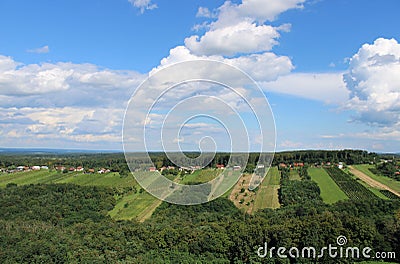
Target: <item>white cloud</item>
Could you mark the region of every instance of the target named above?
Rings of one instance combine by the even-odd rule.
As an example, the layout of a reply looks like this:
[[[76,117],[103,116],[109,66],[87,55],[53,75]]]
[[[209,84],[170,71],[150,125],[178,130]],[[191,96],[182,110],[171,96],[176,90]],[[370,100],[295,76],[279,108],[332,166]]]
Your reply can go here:
[[[126,100],[123,96],[128,97],[139,83],[144,79],[144,75],[131,71],[119,71],[104,69],[92,64],[77,64],[60,62],[56,63],[30,64],[26,65],[16,62],[11,57],[0,56],[0,96],[2,99],[2,106],[19,106],[17,107],[46,105],[53,106],[80,105],[112,105],[115,103],[121,105],[121,101],[112,102],[116,100]]]
[[[274,21],[278,15],[290,9],[294,9],[303,8],[303,3],[307,0],[243,0],[241,4],[234,4],[227,0],[219,9],[219,14],[218,19],[213,25],[214,28],[219,28],[235,24],[241,21],[246,20],[256,21],[262,25],[265,21]]]
[[[204,28],[208,29],[202,36],[194,35],[185,39],[185,45],[193,54],[200,55],[214,55],[231,56],[263,52],[271,50],[273,46],[278,44],[277,40],[280,36],[279,31],[289,31],[290,25],[283,25],[277,27],[265,24],[266,21],[274,21],[278,15],[290,9],[297,8],[302,8],[302,4],[306,0],[244,0],[239,4],[234,4],[228,0],[217,9],[212,11],[204,7],[198,8],[197,16],[216,20],[209,23],[205,22],[194,27],[195,31]]]
[[[42,54],[50,52],[50,50],[49,46],[45,45],[45,46],[39,48],[31,49],[27,50],[27,52],[34,53]]]
[[[303,3],[307,0],[243,0],[241,5],[238,5],[237,8],[239,13],[244,16],[251,16],[256,18],[257,20],[262,21],[268,20],[271,21],[275,20],[278,15],[290,9],[294,9],[303,8]]]
[[[216,14],[211,12],[207,7],[199,7],[197,12],[196,17],[212,18],[216,17]]]
[[[377,125],[387,127],[400,126],[400,44],[394,39],[387,39],[379,38],[372,44],[364,44],[354,56],[350,60],[350,64],[348,72],[344,76],[345,83],[350,92],[350,100],[346,103],[346,108],[354,110],[359,114],[354,119],[372,125]]]
[[[68,62],[33,64],[24,65],[13,60],[12,58],[0,55],[0,133],[3,137],[0,145],[8,147],[15,147],[18,141],[19,147],[55,147],[94,148],[120,148],[122,123],[125,107],[134,90],[146,76],[132,71],[120,71],[101,68],[92,64],[76,64]]]
[[[0,134],[8,136],[2,142],[2,146],[16,146],[16,138],[25,147],[24,143],[31,147],[34,146],[50,146],[49,142],[56,141],[58,145],[68,143],[68,147],[79,147],[78,141],[82,143],[107,142],[109,144],[119,145],[121,138],[122,117],[124,112],[123,109],[88,108],[74,107],[47,108],[41,107],[35,108],[33,107],[25,107],[21,108],[0,108]],[[7,121],[12,120],[12,122]]]
[[[157,8],[157,5],[153,3],[151,3],[151,0],[128,0],[133,6],[139,9],[142,14],[143,14],[145,10],[151,10]]]
[[[321,101],[332,104],[341,104],[348,99],[349,93],[344,84],[342,78],[342,73],[295,73],[279,77],[276,81],[259,83],[264,90],[274,92],[288,94],[304,98]]]
[[[280,35],[277,28],[267,25],[258,26],[254,23],[244,21],[234,25],[216,29],[213,29],[207,32],[201,37],[195,35],[185,39],[185,45],[193,54],[204,55],[221,55],[232,56],[241,53],[253,53],[267,51],[272,49],[272,47],[278,43],[276,40]]]
[[[321,135],[320,138],[327,139],[345,138],[354,140],[355,139],[379,140],[387,140],[400,141],[400,130],[395,130],[391,128],[379,128],[372,131],[355,132],[349,133],[344,133],[328,135]]]
[[[192,31],[193,31],[197,32],[201,30],[206,29],[208,30],[210,25],[210,23],[206,21],[205,21],[200,24],[196,24],[192,27]]]
[[[291,72],[294,68],[294,67],[289,57],[283,56],[279,56],[270,52],[266,52],[261,54],[254,54],[246,56],[242,56],[237,58],[228,59],[224,59],[224,62],[235,66],[239,68],[244,71],[257,81],[271,81],[275,80],[280,76],[285,75]]]
[[[259,54],[244,55],[236,58],[225,58],[222,56],[217,55],[207,56],[204,55],[200,56],[192,54],[185,46],[179,46],[170,50],[169,56],[161,60],[160,66],[152,70],[151,74],[154,74],[158,70],[169,65],[183,61],[209,59],[223,62],[236,67],[244,71],[257,81],[271,81],[276,80],[279,76],[289,74],[294,68],[290,58],[284,56],[279,56],[271,52],[267,52]],[[209,73],[219,73],[213,69],[208,69]],[[227,80],[232,78],[232,76],[226,75]],[[194,69],[187,69],[188,72]],[[181,72],[176,74],[182,74]]]
[[[151,74],[164,67],[171,64],[184,61],[202,59],[210,59],[224,62],[242,69],[257,81],[268,82],[276,80],[280,76],[288,74],[294,69],[294,67],[289,57],[276,55],[271,50],[273,46],[279,44],[278,39],[280,36],[280,32],[286,32],[290,30],[290,25],[286,24],[275,26],[265,24],[265,21],[272,21],[281,13],[293,8],[302,8],[302,4],[306,0],[281,0],[277,1],[273,0],[264,1],[256,0],[244,0],[241,4],[235,4],[227,1],[217,9],[212,11],[204,7],[199,8],[197,16],[211,18],[211,22],[205,22],[196,29],[207,27],[207,31],[202,35],[194,35],[185,39],[185,45],[172,48],[169,55],[161,60],[160,66],[155,68],[150,74]],[[217,15],[216,20],[213,19],[215,14]],[[211,68],[210,72],[216,73]]]
[[[20,63],[15,62],[12,58],[7,56],[1,55],[0,56],[0,72],[4,73],[10,71],[14,70],[16,67],[20,65]]]
[[[279,56],[271,52],[267,52],[259,54],[244,55],[236,58],[225,58],[222,56],[215,55],[211,56],[199,56],[192,54],[185,46],[179,46],[170,50],[170,54],[161,60],[160,66],[152,70],[151,74],[162,68],[175,63],[192,60],[202,60],[209,59],[223,62],[236,67],[244,71],[257,81],[262,82],[272,81],[276,80],[279,76],[289,74],[294,68],[294,67],[289,57],[283,56]],[[210,73],[223,75],[224,73],[209,69]],[[232,78],[232,76],[226,76],[227,80]],[[191,71],[191,69],[186,69],[187,71]],[[180,75],[184,73],[176,73]]]

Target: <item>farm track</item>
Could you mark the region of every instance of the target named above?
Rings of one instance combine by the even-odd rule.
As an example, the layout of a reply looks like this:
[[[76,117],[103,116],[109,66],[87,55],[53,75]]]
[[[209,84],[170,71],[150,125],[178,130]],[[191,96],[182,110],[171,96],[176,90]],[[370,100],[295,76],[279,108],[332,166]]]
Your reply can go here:
[[[161,200],[157,198],[154,202],[140,213],[136,218],[139,222],[143,222],[147,219],[149,219],[157,208],[162,204],[163,200]],[[176,177],[172,182],[179,183],[179,177]]]
[[[398,192],[397,192],[388,186],[377,181],[373,179],[364,173],[358,170],[351,166],[349,166],[350,172],[354,174],[355,176],[359,178],[366,183],[372,187],[380,189],[387,190],[391,192],[400,197],[400,193]]]

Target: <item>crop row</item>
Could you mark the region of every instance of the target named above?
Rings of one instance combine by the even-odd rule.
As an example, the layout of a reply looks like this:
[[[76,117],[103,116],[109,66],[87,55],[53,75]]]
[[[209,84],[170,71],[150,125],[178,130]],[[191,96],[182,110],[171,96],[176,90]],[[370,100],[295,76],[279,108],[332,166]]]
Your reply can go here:
[[[336,167],[331,167],[329,168],[325,168],[325,169],[329,175],[350,199],[355,200],[368,200],[377,199],[377,195],[376,197],[371,191],[344,172]]]
[[[400,200],[400,197],[396,195],[388,190],[380,190],[381,193],[390,199],[396,200]]]

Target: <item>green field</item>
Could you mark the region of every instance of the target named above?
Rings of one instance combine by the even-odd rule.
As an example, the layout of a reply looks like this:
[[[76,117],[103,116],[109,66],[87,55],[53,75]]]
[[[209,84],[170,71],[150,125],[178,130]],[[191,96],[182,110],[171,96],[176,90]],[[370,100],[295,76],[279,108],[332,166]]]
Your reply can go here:
[[[9,183],[15,183],[19,185],[31,184],[44,183],[50,183],[54,181],[56,179],[60,179],[63,175],[54,171],[51,172],[47,170],[42,170],[38,171],[35,171],[21,172],[9,174],[0,174],[0,187],[4,187]]]
[[[154,210],[159,204],[159,200],[154,197],[147,192],[143,191],[142,193],[136,192],[138,193],[129,193],[121,197],[117,202],[113,210],[110,211],[109,214],[112,218],[119,220],[136,219],[142,221],[146,219],[151,216],[151,214]]]
[[[325,203],[332,204],[338,201],[349,199],[346,195],[336,184],[323,168],[314,168],[314,167],[308,169],[308,173],[313,181],[315,181],[318,185],[321,191],[321,197]]]
[[[398,192],[400,192],[400,181],[396,181],[396,180],[385,176],[377,175],[376,175],[369,170],[369,168],[374,168],[374,165],[362,164],[364,165],[353,165],[353,167],[362,172],[373,179],[389,187]]]
[[[133,190],[126,192],[123,195],[115,197],[117,201],[116,206],[109,212],[110,216],[116,219],[136,219],[141,221],[149,217],[156,207],[160,204],[159,200],[155,198],[140,188],[133,176],[122,177],[117,173],[95,174],[86,174],[79,172],[74,172],[64,173],[53,171],[42,170],[38,171],[21,172],[10,174],[0,174],[0,187],[4,187],[9,183],[15,183],[19,185],[33,184],[68,183],[83,185],[102,186],[119,188],[130,187],[135,187]]]
[[[290,172],[289,179],[292,180],[301,180],[301,178],[297,170],[291,170]]]
[[[121,178],[118,173],[97,174],[86,174],[79,172],[62,173],[60,172],[44,170],[34,171],[21,172],[10,174],[0,174],[0,187],[5,187],[9,183],[15,183],[19,185],[46,183],[72,183],[80,185],[93,185],[98,186],[121,187],[129,187],[137,184],[133,177],[129,177]]]
[[[215,178],[220,174],[224,172],[223,170],[213,169],[203,169],[201,170],[197,170],[190,174],[186,174],[180,182],[182,184],[195,184],[208,182]]]
[[[278,190],[280,186],[280,173],[276,167],[271,167],[260,186],[255,199],[254,204],[253,211],[256,211],[260,209],[269,208],[278,208],[280,207],[278,195]]]

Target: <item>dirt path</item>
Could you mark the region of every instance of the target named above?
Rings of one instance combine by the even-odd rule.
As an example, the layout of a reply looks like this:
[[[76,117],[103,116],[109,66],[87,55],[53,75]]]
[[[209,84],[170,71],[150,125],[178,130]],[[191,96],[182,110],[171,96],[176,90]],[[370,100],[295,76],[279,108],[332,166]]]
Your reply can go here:
[[[351,166],[349,166],[350,172],[354,174],[355,176],[359,178],[366,183],[372,187],[380,189],[387,190],[395,194],[400,197],[400,193],[397,192],[391,188],[386,185],[379,182],[373,179],[364,173],[358,170]]]
[[[163,200],[157,198],[157,200],[144,210],[135,218],[140,222],[143,222],[151,217],[155,210],[160,206],[163,201]],[[179,184],[179,176],[172,181]]]

